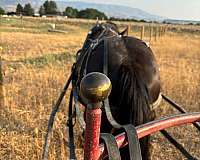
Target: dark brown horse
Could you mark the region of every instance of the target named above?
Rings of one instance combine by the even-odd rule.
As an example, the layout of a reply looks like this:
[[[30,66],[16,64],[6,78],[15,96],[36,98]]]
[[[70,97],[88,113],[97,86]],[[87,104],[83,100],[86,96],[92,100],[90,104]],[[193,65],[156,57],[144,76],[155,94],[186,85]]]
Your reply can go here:
[[[125,36],[126,30],[120,33],[116,25],[110,22],[106,23],[96,24],[89,32],[82,49],[80,50],[75,68],[74,77],[74,83],[77,87],[77,91],[79,91],[80,80],[88,73],[93,72],[103,72],[105,64],[105,51],[108,57],[107,67],[108,77],[110,78],[112,85],[112,90],[109,99],[110,106],[113,116],[118,123],[122,124],[129,124],[131,123],[136,126],[150,121],[154,118],[151,106],[159,99],[160,91],[160,81],[158,67],[154,56],[151,49],[141,40],[134,37]],[[142,154],[143,160],[148,159],[148,148],[149,138],[147,137],[140,140]],[[108,122],[104,112],[102,118],[101,132],[112,132],[114,131],[112,127]],[[127,156],[126,148],[122,150],[122,159],[129,159]],[[83,103],[80,97],[78,99]]]

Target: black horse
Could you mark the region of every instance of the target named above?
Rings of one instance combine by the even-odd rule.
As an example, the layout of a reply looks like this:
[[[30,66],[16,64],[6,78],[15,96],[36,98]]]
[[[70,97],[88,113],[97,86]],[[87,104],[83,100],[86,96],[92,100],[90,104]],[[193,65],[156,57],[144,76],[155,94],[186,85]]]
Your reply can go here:
[[[77,56],[77,62],[74,71],[74,84],[79,92],[79,87],[81,79],[88,73],[93,72],[104,72],[106,64],[107,66],[107,74],[111,81],[112,85],[112,90],[109,98],[109,102],[112,114],[116,121],[121,124],[132,124],[135,126],[148,122],[154,119],[154,113],[151,109],[151,106],[159,99],[160,91],[160,81],[158,67],[154,56],[151,49],[147,45],[145,42],[139,39],[125,35],[127,30],[120,33],[118,27],[114,23],[108,22],[106,23],[96,24],[89,32],[82,48]],[[146,137],[140,140],[141,149],[143,160],[148,159],[148,149],[149,137]],[[114,131],[111,125],[109,124],[104,112],[103,111],[102,119],[101,132],[105,132],[109,133]],[[130,159],[127,157],[127,149],[126,148],[122,150],[122,159]],[[108,56],[107,65],[105,61],[105,53]],[[80,102],[84,103],[79,96]]]

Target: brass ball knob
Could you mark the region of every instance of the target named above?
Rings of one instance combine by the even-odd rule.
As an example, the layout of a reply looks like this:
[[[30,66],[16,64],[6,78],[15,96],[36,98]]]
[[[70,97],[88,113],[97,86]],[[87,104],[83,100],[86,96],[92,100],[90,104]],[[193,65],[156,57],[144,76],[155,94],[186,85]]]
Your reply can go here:
[[[81,80],[80,87],[80,95],[85,104],[92,103],[97,103],[102,101],[106,99],[109,95],[111,91],[112,86],[111,83],[110,79],[104,74],[97,72],[93,72],[88,74]]]

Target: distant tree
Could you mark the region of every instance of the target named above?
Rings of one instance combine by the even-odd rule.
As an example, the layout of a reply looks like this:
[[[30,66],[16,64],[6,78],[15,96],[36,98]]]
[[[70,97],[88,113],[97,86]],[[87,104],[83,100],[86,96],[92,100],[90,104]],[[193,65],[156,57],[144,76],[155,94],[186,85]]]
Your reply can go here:
[[[17,15],[23,14],[23,6],[22,5],[18,3],[16,9],[16,14],[19,14]]]
[[[7,15],[10,16],[16,15],[16,12],[10,11],[12,12],[7,12]]]
[[[75,8],[70,7],[66,7],[65,12],[64,10],[63,15],[71,18],[76,18],[78,15],[78,10]]]
[[[143,22],[146,23],[147,21],[142,19],[140,20],[139,21],[139,22]]]
[[[4,15],[5,14],[5,10],[1,7],[0,8],[0,15]]]
[[[165,24],[171,24],[171,23],[164,20],[162,23]],[[151,23],[153,23],[152,21]]]
[[[24,8],[23,12],[24,10],[23,14],[24,12],[24,15],[29,16],[33,16],[34,14],[34,10],[31,5],[30,3],[26,4],[25,4]]]
[[[45,12],[45,14],[57,14],[58,12],[57,5],[55,1],[47,1],[49,0],[45,1],[43,5]]]
[[[95,19],[98,17],[100,19],[107,19],[107,17],[104,13],[92,8],[88,8],[84,10],[82,10],[78,13],[78,17],[80,18]]]
[[[59,11],[57,11],[56,15],[62,16],[63,14],[63,12]]]
[[[42,16],[46,14],[45,11],[44,6],[42,5],[39,10],[40,17],[41,16]]]

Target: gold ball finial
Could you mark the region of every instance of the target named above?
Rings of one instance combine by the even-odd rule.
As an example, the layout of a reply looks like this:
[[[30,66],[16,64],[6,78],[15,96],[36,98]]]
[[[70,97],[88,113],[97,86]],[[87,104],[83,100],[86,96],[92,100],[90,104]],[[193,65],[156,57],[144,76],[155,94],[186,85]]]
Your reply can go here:
[[[88,74],[81,80],[80,89],[81,97],[86,104],[91,103],[97,103],[102,101],[106,99],[109,95],[111,91],[112,87],[110,79],[104,74],[97,72],[93,72]]]

